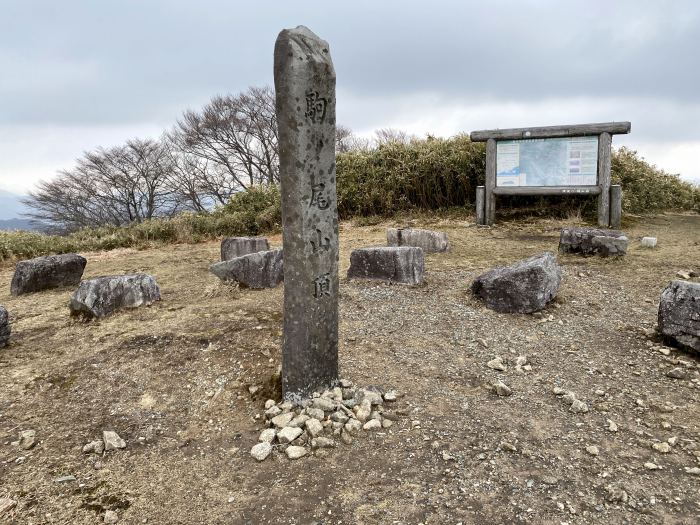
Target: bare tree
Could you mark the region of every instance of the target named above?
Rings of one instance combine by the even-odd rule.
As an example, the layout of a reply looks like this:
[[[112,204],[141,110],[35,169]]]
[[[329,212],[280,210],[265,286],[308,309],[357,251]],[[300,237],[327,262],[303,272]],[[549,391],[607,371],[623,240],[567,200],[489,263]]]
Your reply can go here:
[[[244,93],[238,95],[216,96],[200,112],[190,111],[185,112],[169,136],[171,142],[182,155],[189,155],[206,162],[205,169],[194,170],[189,175],[197,179],[196,184],[199,190],[220,204],[225,204],[234,193],[258,184],[276,184],[279,180],[277,127],[274,98],[274,91],[268,87],[251,87]]]
[[[47,223],[57,229],[69,232],[83,227],[110,224],[118,226],[162,216],[169,216],[181,209],[176,194],[168,183],[171,170],[166,148],[160,141],[134,139],[121,146],[84,153],[73,169],[60,171],[55,179],[40,183],[24,202],[31,210],[26,215],[33,219]]]
[[[417,137],[404,131],[393,128],[381,128],[375,131],[375,141],[378,146],[391,143],[395,143],[408,144]]]

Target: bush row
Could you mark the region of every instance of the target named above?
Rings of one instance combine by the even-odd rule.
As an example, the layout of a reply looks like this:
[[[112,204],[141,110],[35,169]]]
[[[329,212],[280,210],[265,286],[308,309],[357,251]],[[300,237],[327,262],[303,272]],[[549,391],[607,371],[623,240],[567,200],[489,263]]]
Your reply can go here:
[[[338,207],[341,218],[389,216],[400,213],[434,211],[451,214],[456,208],[473,209],[476,186],[484,184],[485,150],[483,143],[472,143],[466,135],[447,139],[431,138],[403,143],[390,143],[371,150],[353,151],[337,155]],[[43,254],[103,250],[121,247],[145,247],[158,243],[190,243],[232,235],[252,235],[279,230],[281,223],[280,193],[278,187],[258,187],[234,196],[228,204],[211,213],[184,214],[172,219],[156,219],[125,227],[109,227],[85,229],[67,236],[50,236],[37,233],[17,232],[0,232],[0,260],[35,257]],[[626,213],[640,214],[669,210],[682,210],[700,212],[700,187],[684,181],[649,164],[634,151],[622,147],[612,153],[612,181],[623,185],[623,208]],[[594,214],[596,199],[577,197],[511,197],[499,199],[499,210],[528,208],[528,213],[555,213],[575,209],[579,212]]]

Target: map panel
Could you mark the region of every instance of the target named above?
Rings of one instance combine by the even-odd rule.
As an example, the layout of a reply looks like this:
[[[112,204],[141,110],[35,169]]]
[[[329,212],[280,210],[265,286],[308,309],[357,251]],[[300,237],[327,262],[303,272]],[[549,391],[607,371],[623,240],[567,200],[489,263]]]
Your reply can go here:
[[[500,187],[580,186],[593,186],[597,184],[598,136],[576,137],[512,140],[497,142],[496,168],[497,174],[496,185]]]

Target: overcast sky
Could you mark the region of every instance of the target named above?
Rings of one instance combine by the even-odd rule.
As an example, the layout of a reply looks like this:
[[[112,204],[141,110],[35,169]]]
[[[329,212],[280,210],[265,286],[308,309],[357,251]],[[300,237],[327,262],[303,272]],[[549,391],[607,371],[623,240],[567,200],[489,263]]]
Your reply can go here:
[[[273,46],[279,30],[303,23],[329,42],[336,69],[338,122],[368,136],[376,128],[395,127],[420,135],[430,134],[446,136],[478,129],[631,120],[632,134],[614,137],[614,144],[631,146],[657,166],[700,183],[700,1],[497,1],[386,0],[331,2],[176,0],[0,0],[0,189],[24,193],[38,180],[51,178],[58,169],[71,167],[84,150],[117,144],[133,137],[158,137],[187,108],[197,109],[214,95],[272,83]]]

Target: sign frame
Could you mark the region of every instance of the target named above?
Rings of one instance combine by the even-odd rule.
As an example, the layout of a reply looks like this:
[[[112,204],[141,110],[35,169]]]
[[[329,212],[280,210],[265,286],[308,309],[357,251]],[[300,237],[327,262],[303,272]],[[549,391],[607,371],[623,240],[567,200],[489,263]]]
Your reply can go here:
[[[631,123],[627,121],[618,122],[503,129],[475,131],[470,134],[470,139],[474,142],[486,142],[486,166],[484,194],[482,199],[476,199],[483,201],[483,210],[477,209],[478,224],[493,225],[495,221],[495,211],[496,195],[596,195],[598,199],[598,224],[602,227],[609,227],[611,223],[610,215],[611,157],[612,134],[628,134],[631,130]],[[496,186],[496,146],[498,141],[532,139],[585,137],[587,136],[598,136],[598,155],[597,184],[593,186]]]

